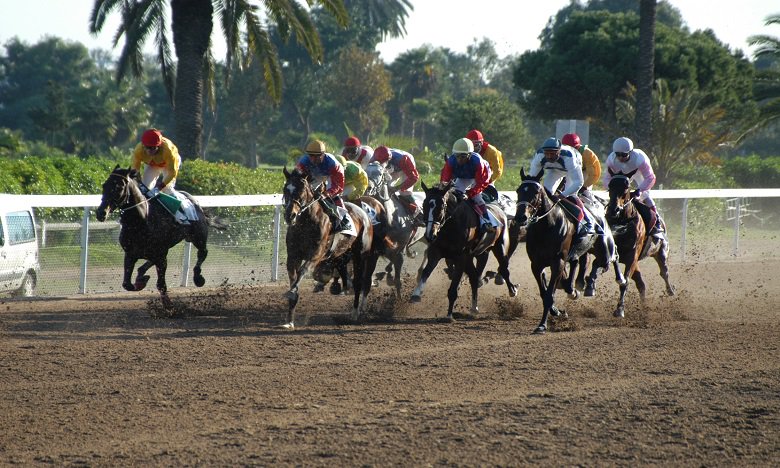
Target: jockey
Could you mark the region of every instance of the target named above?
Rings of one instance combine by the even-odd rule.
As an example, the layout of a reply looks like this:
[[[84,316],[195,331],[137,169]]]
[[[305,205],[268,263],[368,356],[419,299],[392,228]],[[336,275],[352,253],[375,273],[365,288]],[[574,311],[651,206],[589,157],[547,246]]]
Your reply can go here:
[[[143,172],[142,182],[147,189],[161,191],[172,196],[181,162],[180,156],[177,148],[170,139],[163,137],[159,130],[153,128],[145,131],[142,135],[141,142],[135,147],[132,157],[131,168],[140,171],[142,164],[146,165]]]
[[[472,141],[466,137],[455,141],[453,145],[453,154],[447,158],[440,175],[440,182],[446,183],[454,179],[456,190],[470,199],[475,211],[479,214],[481,222],[480,227],[482,232],[493,228],[484,200],[481,195],[483,190],[488,186],[492,173],[489,163],[475,152]]]
[[[501,178],[503,174],[504,162],[502,152],[492,145],[485,141],[481,132],[477,129],[473,129],[467,133],[466,137],[472,141],[474,147],[474,151],[489,163],[492,173],[490,180],[490,185],[482,192],[494,200],[498,200],[498,193],[494,185],[497,180]]]
[[[353,202],[363,196],[368,186],[368,177],[364,169],[356,162],[346,160],[345,156],[335,155],[336,159],[341,163],[344,168],[344,189],[343,194],[349,202]]]
[[[339,232],[351,230],[351,221],[344,206],[341,196],[344,189],[344,168],[332,154],[326,152],[325,143],[319,140],[312,140],[305,147],[305,155],[300,158],[296,166],[296,170],[303,174],[310,176],[313,180],[325,180],[326,186],[322,200],[330,217],[334,231]]]
[[[199,219],[192,202],[185,196],[175,191],[176,180],[181,163],[181,159],[177,147],[170,139],[163,137],[159,130],[152,128],[147,130],[142,134],[141,141],[134,149],[132,157],[131,168],[139,172],[144,164],[142,183],[146,189],[146,197],[154,197],[160,192],[174,197],[181,202],[179,210],[168,208],[178,223],[185,224]]]
[[[631,178],[637,185],[637,189],[632,192],[633,197],[638,198],[642,203],[637,204],[639,210],[652,220],[655,214],[655,222],[648,234],[652,236],[663,235],[663,223],[655,204],[649,193],[650,189],[654,186],[656,178],[648,156],[643,150],[634,147],[633,141],[626,137],[620,137],[613,142],[613,151],[608,157],[606,163],[609,170],[604,175],[603,183],[606,188],[615,173],[621,172],[625,174],[635,171]],[[648,213],[648,207],[652,214]]]
[[[580,138],[576,133],[571,133],[563,135],[562,144],[570,146],[580,152],[582,159],[583,184],[579,192],[579,196],[589,203],[593,205],[595,200],[591,191],[593,184],[599,180],[601,175],[601,165],[597,155],[586,145],[582,145]]]
[[[370,146],[362,145],[359,139],[354,136],[349,136],[344,142],[344,147],[342,148],[341,155],[345,157],[347,160],[354,161],[362,166],[365,171],[373,156],[374,150]]]
[[[549,137],[533,157],[530,166],[530,174],[537,174],[544,168],[544,187],[553,195],[553,199],[570,202],[562,205],[566,210],[576,216],[579,223],[578,230],[569,251],[579,253],[587,242],[589,235],[596,234],[591,218],[577,194],[583,183],[582,162],[580,153],[570,146],[562,145],[561,141],[554,137]],[[555,192],[565,176],[566,181],[565,186],[559,197],[556,197]]]
[[[388,185],[388,189],[389,193],[398,192],[398,199],[406,205],[411,217],[415,217],[419,209],[412,195],[411,189],[418,180],[419,176],[413,156],[409,153],[405,151],[397,149],[392,149],[385,146],[380,146],[375,149],[371,162],[376,161],[380,163],[387,169],[391,176],[391,180]]]

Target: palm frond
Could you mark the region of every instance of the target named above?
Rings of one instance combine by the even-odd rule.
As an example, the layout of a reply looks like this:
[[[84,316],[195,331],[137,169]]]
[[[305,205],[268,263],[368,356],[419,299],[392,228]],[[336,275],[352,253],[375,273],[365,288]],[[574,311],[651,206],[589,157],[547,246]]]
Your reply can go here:
[[[262,64],[264,77],[267,87],[270,96],[277,102],[281,99],[282,85],[282,74],[276,49],[271,40],[267,30],[263,28],[259,20],[256,15],[251,15],[246,17],[247,31],[247,38],[249,50],[255,54]]]

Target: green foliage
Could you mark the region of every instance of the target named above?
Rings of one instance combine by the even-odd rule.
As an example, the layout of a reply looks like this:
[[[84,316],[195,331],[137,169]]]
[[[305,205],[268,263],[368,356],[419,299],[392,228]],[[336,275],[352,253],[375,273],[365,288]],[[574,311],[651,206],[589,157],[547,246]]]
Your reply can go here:
[[[284,183],[284,177],[280,168],[267,169],[249,169],[234,163],[213,163],[201,160],[191,160],[183,163],[177,182],[177,188],[198,195],[269,194],[280,193]]]
[[[734,158],[724,162],[724,172],[730,174],[740,187],[755,188],[776,188],[780,187],[780,156],[762,158],[756,155],[745,157]]]

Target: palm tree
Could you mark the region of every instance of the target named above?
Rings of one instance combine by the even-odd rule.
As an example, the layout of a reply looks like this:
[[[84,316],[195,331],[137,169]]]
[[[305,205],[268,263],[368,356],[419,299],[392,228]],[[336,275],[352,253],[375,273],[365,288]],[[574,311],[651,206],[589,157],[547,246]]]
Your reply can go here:
[[[766,59],[774,63],[773,67],[758,71],[755,86],[755,98],[760,104],[760,121],[759,126],[763,126],[780,118],[780,37],[765,35],[754,35],[749,38],[749,45],[758,46],[754,53],[754,60]],[[766,18],[765,25],[780,24],[780,13]]]
[[[244,66],[255,58],[261,61],[264,76],[270,95],[278,100],[281,93],[281,69],[276,51],[271,42],[269,29],[272,24],[285,40],[293,35],[315,61],[322,61],[323,52],[319,37],[308,9],[295,0],[264,0],[262,9],[249,0],[170,0],[171,28],[177,63],[174,68],[168,36],[167,0],[95,0],[90,19],[90,32],[95,33],[101,31],[108,16],[115,12],[121,13],[122,21],[114,37],[114,47],[124,35],[124,45],[118,61],[117,80],[121,81],[129,72],[138,77],[142,71],[142,49],[148,38],[154,41],[163,78],[174,108],[176,143],[184,157],[197,158],[202,154],[203,98],[207,83],[214,67],[210,40],[216,15],[227,42],[226,71],[230,72],[235,61]],[[346,25],[347,13],[342,0],[317,0],[323,9],[334,16],[342,27]],[[243,54],[241,47],[244,40],[250,53]],[[316,0],[305,0],[310,8]]]
[[[640,145],[647,147],[652,147],[652,107],[653,103],[652,90],[654,79],[655,29],[657,0],[640,0],[640,26],[639,49],[637,81],[637,110],[635,118],[635,126],[637,139]]]

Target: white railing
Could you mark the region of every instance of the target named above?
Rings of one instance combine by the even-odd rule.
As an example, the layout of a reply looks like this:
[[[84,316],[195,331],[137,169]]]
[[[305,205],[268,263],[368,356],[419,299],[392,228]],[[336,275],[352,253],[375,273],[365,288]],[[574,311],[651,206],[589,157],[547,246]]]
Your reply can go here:
[[[695,189],[691,190],[652,190],[652,197],[657,200],[668,199],[682,199],[681,237],[679,245],[681,260],[685,260],[688,219],[688,204],[691,199],[710,198],[731,199],[728,204],[732,209],[734,234],[732,255],[737,256],[739,252],[740,229],[743,206],[741,200],[767,197],[780,198],[780,189]],[[83,208],[83,215],[81,223],[69,223],[66,227],[47,224],[47,229],[79,229],[81,233],[80,240],[80,264],[79,293],[86,292],[87,262],[89,255],[89,230],[96,228],[89,226],[93,208],[98,206],[102,197],[98,195],[19,195],[21,201],[35,208]],[[278,281],[278,272],[281,226],[281,209],[282,197],[279,193],[272,195],[244,195],[202,196],[196,197],[202,207],[256,207],[269,206],[274,207],[272,242],[273,246],[271,272],[271,281]],[[190,251],[191,247],[188,243],[185,247],[181,279],[181,286],[187,286]],[[515,192],[506,191],[501,193],[515,200]],[[607,197],[606,191],[594,191],[598,196]],[[416,192],[415,197],[421,198],[422,194]],[[116,227],[115,223],[110,223],[108,227]]]

